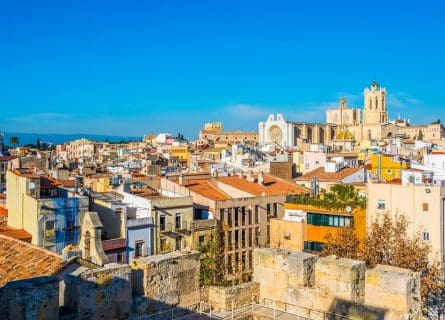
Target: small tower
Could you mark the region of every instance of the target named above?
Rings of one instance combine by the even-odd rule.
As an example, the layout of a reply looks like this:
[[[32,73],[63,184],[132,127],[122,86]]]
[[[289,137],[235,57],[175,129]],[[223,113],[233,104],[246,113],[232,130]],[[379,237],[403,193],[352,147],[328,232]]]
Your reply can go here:
[[[370,88],[365,88],[364,93],[364,100],[363,123],[366,124],[384,124],[388,122],[388,116],[386,106],[386,88],[381,88],[375,79],[372,83]]]

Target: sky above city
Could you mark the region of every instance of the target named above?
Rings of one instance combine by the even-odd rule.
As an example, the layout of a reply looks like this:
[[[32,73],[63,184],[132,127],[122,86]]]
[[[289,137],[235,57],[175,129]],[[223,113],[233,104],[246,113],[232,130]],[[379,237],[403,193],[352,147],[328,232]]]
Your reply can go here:
[[[325,121],[325,110],[336,106],[340,97],[345,96],[350,106],[363,108],[363,91],[375,78],[388,92],[387,104],[390,118],[409,118],[412,123],[426,123],[445,118],[445,7],[444,1],[297,1],[293,0],[213,1],[156,0],[148,1],[24,1],[2,0],[0,4],[0,132],[61,133],[81,133],[140,136],[155,132],[183,133],[186,137],[195,138],[205,122],[222,121],[224,129],[257,130],[258,122],[266,119],[269,113],[282,113],[287,121]]]

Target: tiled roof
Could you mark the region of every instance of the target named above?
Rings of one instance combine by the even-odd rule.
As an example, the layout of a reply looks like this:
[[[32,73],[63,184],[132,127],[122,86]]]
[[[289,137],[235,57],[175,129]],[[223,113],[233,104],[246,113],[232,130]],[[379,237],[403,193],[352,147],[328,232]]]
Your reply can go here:
[[[40,178],[40,187],[46,189],[53,189],[63,185],[62,184],[59,180],[58,180],[51,177],[47,175],[41,175]]]
[[[207,198],[214,200],[227,200],[232,198],[219,189],[208,180],[201,180],[195,179],[197,180],[192,180],[186,181],[185,186],[189,189]]]
[[[263,194],[267,196],[280,195],[292,195],[296,194],[309,193],[309,190],[305,188],[279,179],[268,175],[264,175],[264,184],[261,185],[256,182],[249,182],[246,178],[242,178],[238,176],[219,177],[218,181],[233,187],[251,194],[255,196],[262,196]]]
[[[315,177],[321,182],[339,182],[351,175],[362,169],[362,167],[352,168],[345,168],[337,172],[325,172],[325,171],[324,167],[320,167],[308,173],[307,173],[300,177],[295,180],[300,181],[308,181],[313,180],[311,179]]]
[[[76,185],[76,181],[74,180],[59,180],[59,181],[62,185],[64,187],[75,187]],[[80,187],[82,186],[81,183],[78,183],[79,188]]]
[[[17,158],[16,156],[0,156],[0,161],[3,162],[8,162]]]
[[[126,239],[124,238],[115,238],[117,239],[104,240],[103,239],[102,244],[104,251],[108,251],[117,249],[126,248]]]
[[[35,277],[52,275],[60,269],[62,265],[62,260],[61,256],[53,252],[37,247],[26,242],[15,239],[2,235],[0,235],[0,287],[11,281],[26,279]]]
[[[29,242],[31,242],[32,238],[32,235],[25,230],[23,229],[16,229],[9,227],[5,228],[7,229],[1,230],[0,231],[0,235],[2,235],[17,239]]]

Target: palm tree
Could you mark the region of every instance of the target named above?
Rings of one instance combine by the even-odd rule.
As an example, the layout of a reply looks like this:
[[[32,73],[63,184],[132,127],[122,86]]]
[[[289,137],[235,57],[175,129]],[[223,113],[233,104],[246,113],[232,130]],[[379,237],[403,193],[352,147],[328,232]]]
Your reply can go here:
[[[14,149],[19,143],[19,141],[18,137],[14,136],[13,136],[9,138],[9,142],[14,146]]]

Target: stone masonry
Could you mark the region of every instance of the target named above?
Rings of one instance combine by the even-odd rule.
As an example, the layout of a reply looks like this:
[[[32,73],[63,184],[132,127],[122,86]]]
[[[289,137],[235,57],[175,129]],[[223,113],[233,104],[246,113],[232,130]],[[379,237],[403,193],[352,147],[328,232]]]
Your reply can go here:
[[[139,295],[134,304],[137,309],[137,314],[156,313],[177,306],[186,306],[198,303],[201,299],[200,294],[199,280],[200,276],[200,253],[197,251],[177,251],[167,254],[137,258],[132,261],[133,286],[133,290],[135,294]]]
[[[6,320],[14,320],[18,319],[23,320],[54,320],[59,318],[59,298],[58,294],[59,284],[57,279],[53,277],[40,277],[29,280],[22,280],[10,282],[0,289],[0,318]]]
[[[409,270],[379,265],[375,268],[367,270],[364,262],[331,256],[323,258],[307,253],[285,251],[278,249],[263,248],[254,250],[254,267],[253,280],[260,283],[260,301],[267,301],[271,299],[287,304],[287,310],[301,313],[315,319],[323,317],[322,312],[312,312],[308,310],[317,310],[344,315],[356,319],[374,318],[387,320],[416,319],[421,319],[420,278],[420,274]]]

